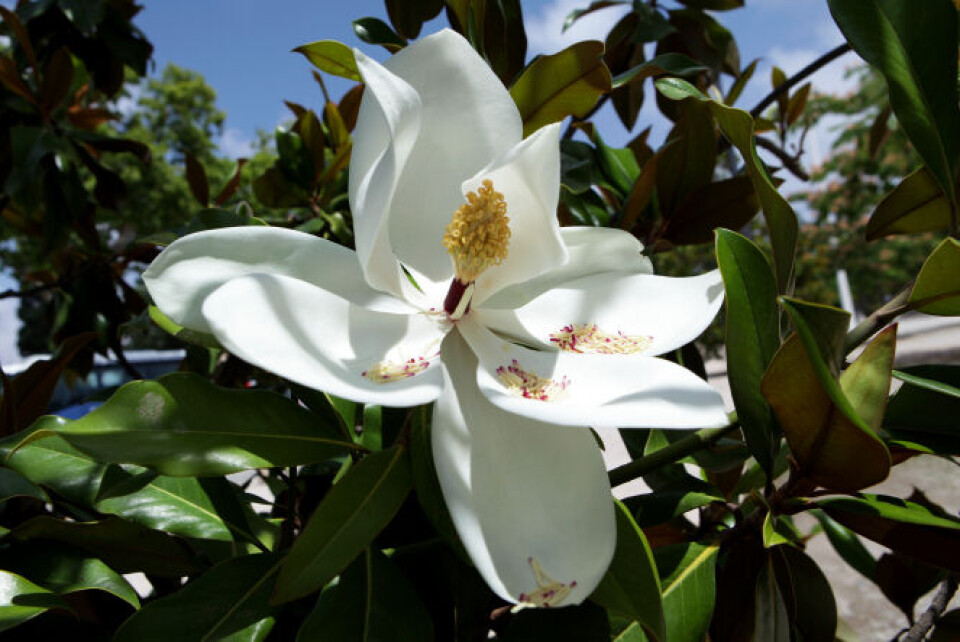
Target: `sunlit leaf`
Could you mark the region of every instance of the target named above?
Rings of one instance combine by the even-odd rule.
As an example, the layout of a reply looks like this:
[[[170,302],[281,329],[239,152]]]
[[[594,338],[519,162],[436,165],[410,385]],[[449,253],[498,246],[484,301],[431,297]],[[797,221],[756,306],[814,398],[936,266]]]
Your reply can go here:
[[[318,590],[349,565],[386,525],[397,511],[409,492],[412,482],[408,451],[401,447],[395,447],[370,455],[349,471],[330,491],[315,511],[284,561],[273,598],[276,603],[286,602]]]
[[[0,570],[0,632],[5,631],[52,608],[70,610],[69,605],[54,593],[45,589],[14,573],[4,570]]]
[[[556,54],[538,57],[524,71],[509,90],[520,112],[526,137],[540,128],[571,115],[582,117],[586,115],[602,94],[611,91],[610,73],[603,61],[603,44],[595,41],[584,41],[573,45]]]
[[[715,565],[719,548],[691,542],[659,548],[654,553],[663,587],[663,608],[666,625],[666,639],[670,642],[702,642],[713,615],[715,598]]]
[[[946,238],[936,248],[922,266],[908,300],[908,305],[921,312],[933,315],[953,316],[960,315],[960,262],[960,242],[952,238]]]
[[[356,81],[361,79],[352,50],[346,45],[337,41],[329,40],[321,40],[296,47],[292,51],[302,54],[315,66],[326,73]]]
[[[924,166],[905,177],[877,206],[867,224],[865,233],[868,240],[873,240],[893,235],[936,231],[949,228],[951,211],[949,200],[929,169]]]

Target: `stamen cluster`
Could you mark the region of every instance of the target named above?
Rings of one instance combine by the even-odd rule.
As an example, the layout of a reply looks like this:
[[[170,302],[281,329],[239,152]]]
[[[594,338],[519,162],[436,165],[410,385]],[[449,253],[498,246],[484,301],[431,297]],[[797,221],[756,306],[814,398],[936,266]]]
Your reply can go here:
[[[535,373],[522,369],[515,358],[510,365],[498,367],[496,371],[498,377],[503,385],[520,397],[542,401],[551,401],[556,399],[570,383],[568,378],[564,377],[558,381],[540,376]]]
[[[644,351],[652,342],[652,337],[644,335],[626,335],[619,331],[615,335],[600,328],[595,324],[569,324],[549,336],[551,341],[562,351],[591,354],[630,354]]]
[[[456,210],[451,221],[446,228],[442,243],[453,259],[456,276],[463,284],[473,283],[479,275],[489,267],[500,264],[507,256],[507,249],[511,233],[508,223],[507,206],[503,194],[494,190],[492,181],[486,178],[476,192],[471,192],[466,195],[467,202]]]

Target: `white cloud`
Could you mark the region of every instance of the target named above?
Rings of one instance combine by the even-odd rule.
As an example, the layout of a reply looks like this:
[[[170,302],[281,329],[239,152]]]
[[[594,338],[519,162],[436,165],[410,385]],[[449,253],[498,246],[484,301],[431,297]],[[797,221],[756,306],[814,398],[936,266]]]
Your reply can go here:
[[[586,7],[590,3],[586,0],[553,0],[537,13],[529,12],[524,17],[530,55],[555,53],[581,40],[603,40],[614,25],[629,9],[629,5],[609,7],[589,14],[576,21],[565,33],[562,29],[566,18],[572,11]]]
[[[233,159],[252,156],[254,149],[254,139],[235,128],[226,128],[223,132],[218,142],[218,147],[221,153]]]

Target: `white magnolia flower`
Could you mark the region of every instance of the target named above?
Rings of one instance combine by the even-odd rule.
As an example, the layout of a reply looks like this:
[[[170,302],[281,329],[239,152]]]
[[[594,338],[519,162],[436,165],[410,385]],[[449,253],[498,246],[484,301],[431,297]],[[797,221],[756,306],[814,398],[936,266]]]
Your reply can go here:
[[[555,215],[559,191],[559,127],[547,126],[523,140],[521,118],[508,92],[464,38],[445,30],[406,48],[381,65],[359,52],[355,53],[366,87],[355,135],[349,185],[357,252],[304,233],[264,227],[230,228],[188,235],[169,246],[143,275],[158,308],[182,326],[214,334],[228,350],[249,362],[305,386],[364,403],[406,407],[435,401],[432,428],[434,458],[445,498],[465,548],[492,590],[511,603],[551,606],[579,603],[592,593],[610,562],[615,544],[615,516],[603,460],[588,425],[687,428],[724,425],[726,420],[720,395],[685,368],[655,357],[692,341],[711,322],[721,302],[722,288],[718,273],[682,279],[653,276],[635,238],[612,229],[559,228]]]

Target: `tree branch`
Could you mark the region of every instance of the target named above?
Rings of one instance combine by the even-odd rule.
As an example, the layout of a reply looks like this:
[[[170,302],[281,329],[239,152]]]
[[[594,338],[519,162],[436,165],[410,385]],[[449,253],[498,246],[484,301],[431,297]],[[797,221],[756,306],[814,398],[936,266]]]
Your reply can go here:
[[[928,608],[917,620],[904,636],[900,638],[900,642],[920,642],[925,639],[928,632],[934,627],[958,588],[958,581],[956,576],[948,574],[948,577],[943,581]]]
[[[844,356],[849,354],[900,314],[908,310],[906,306],[915,281],[909,281],[894,298],[872,313],[847,333],[844,343]]]
[[[757,146],[768,151],[778,158],[785,168],[798,178],[804,181],[809,181],[809,175],[802,167],[799,163],[799,159],[792,156],[783,149],[771,141],[758,135],[755,140]]]
[[[740,426],[739,422],[734,413],[731,417],[731,423],[725,426],[717,428],[704,428],[651,454],[632,461],[609,471],[609,477],[612,488],[638,478],[663,466],[680,460],[689,455],[714,444],[720,439]]]
[[[827,52],[812,62],[774,89],[750,110],[750,114],[755,118],[761,115],[764,109],[775,101],[779,96],[798,84],[817,71],[845,53],[852,50],[850,43],[844,43]]]
[[[61,282],[59,280],[51,283],[27,289],[28,290],[11,290],[0,292],[0,300],[8,298],[27,298],[48,290],[57,288],[61,286]]]

